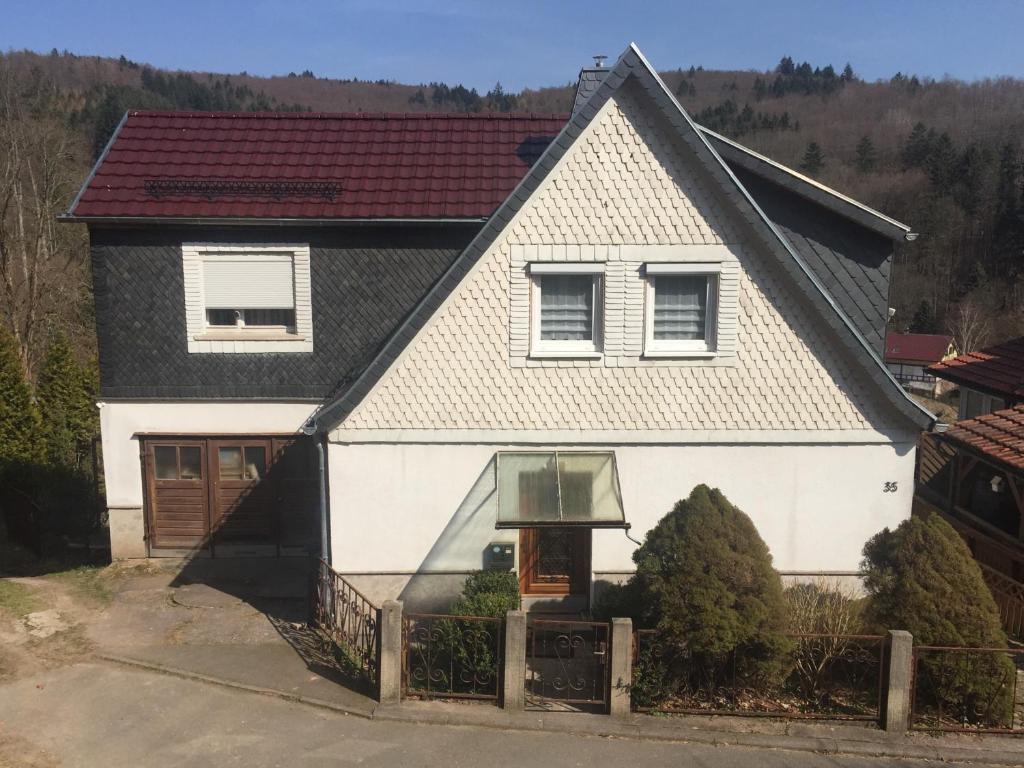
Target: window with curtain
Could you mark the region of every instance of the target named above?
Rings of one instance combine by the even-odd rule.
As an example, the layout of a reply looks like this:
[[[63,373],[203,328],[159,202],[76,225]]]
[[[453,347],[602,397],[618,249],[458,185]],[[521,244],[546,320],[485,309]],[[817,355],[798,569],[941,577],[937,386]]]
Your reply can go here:
[[[531,264],[533,287],[531,300],[532,328],[531,354],[560,357],[585,356],[599,356],[601,343],[602,280],[603,264],[564,263],[558,264]]]
[[[594,278],[590,275],[547,275],[539,278],[540,302],[540,338],[544,340],[567,341],[592,341],[594,328]]]
[[[650,264],[646,265],[647,285],[644,355],[659,356],[713,355],[715,351],[715,343],[719,264]]]
[[[665,275],[654,278],[653,339],[661,341],[684,341],[705,340],[707,320],[709,276],[704,275]]]

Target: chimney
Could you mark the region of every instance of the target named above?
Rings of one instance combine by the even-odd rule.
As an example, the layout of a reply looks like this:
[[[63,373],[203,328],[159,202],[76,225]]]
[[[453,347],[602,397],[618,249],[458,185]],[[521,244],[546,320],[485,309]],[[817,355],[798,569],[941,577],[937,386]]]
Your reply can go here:
[[[594,66],[580,69],[579,77],[572,110],[573,117],[600,86],[609,70],[605,65],[605,61],[608,57],[602,54],[593,56]]]

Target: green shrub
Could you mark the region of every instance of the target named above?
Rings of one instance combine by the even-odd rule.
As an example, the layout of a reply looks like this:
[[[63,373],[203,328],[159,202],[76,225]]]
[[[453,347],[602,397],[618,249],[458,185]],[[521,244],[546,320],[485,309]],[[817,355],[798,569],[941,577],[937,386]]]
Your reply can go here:
[[[472,573],[465,581],[462,594],[452,605],[450,611],[453,615],[482,616],[503,618],[508,610],[517,610],[520,606],[519,582],[516,574],[506,571],[490,571],[484,570]]]
[[[700,484],[648,533],[644,543],[634,554],[639,621],[658,630],[665,672],[675,687],[704,688],[734,676],[736,685],[770,686],[779,683],[790,669],[792,645],[785,636],[786,610],[780,577],[772,567],[770,553],[749,517],[730,503],[720,491]]]
[[[911,632],[917,645],[1005,648],[1007,642],[997,606],[970,551],[956,531],[937,514],[927,512],[904,521],[894,530],[884,529],[865,544],[862,573],[869,596],[868,619],[877,629],[901,629]],[[947,710],[954,710],[964,719],[990,723],[1000,722],[1010,714],[1014,667],[1004,654],[969,655],[929,653],[922,656],[920,679],[928,681],[928,692]]]
[[[497,656],[503,624],[493,622],[484,622],[467,619],[445,619],[436,622],[431,632],[413,634],[411,641],[415,646],[413,653],[424,669],[430,668],[430,682],[435,690],[473,694],[497,692],[500,661]],[[514,573],[497,571],[476,571],[466,579],[461,596],[452,603],[449,613],[455,616],[504,618],[508,610],[519,609],[520,603],[518,579]],[[411,684],[412,690],[423,690],[427,681],[412,676]]]

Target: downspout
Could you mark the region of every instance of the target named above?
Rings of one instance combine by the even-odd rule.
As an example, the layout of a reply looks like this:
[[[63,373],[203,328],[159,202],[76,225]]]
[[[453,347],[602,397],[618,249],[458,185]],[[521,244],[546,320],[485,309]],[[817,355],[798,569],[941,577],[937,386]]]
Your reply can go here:
[[[318,464],[319,504],[321,549],[320,558],[330,566],[331,560],[328,532],[328,521],[326,479],[326,461],[325,446],[326,436],[318,433],[318,426],[315,418],[311,417],[303,425],[301,431],[305,434],[312,437],[316,440],[316,447]]]

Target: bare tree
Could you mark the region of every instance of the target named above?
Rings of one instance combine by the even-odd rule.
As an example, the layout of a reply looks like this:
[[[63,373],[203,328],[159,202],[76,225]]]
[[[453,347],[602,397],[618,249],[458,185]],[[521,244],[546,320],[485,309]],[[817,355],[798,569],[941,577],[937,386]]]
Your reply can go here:
[[[0,292],[3,324],[14,340],[24,372],[32,380],[45,346],[46,323],[67,319],[79,311],[85,294],[84,241],[80,229],[58,224],[55,217],[66,208],[81,174],[81,148],[68,124],[67,111],[60,102],[60,94],[38,73],[17,72],[9,66],[0,67]]]
[[[961,354],[972,352],[983,346],[986,342],[991,332],[991,318],[978,301],[969,296],[955,306],[949,320],[949,331],[953,335],[957,350]]]

